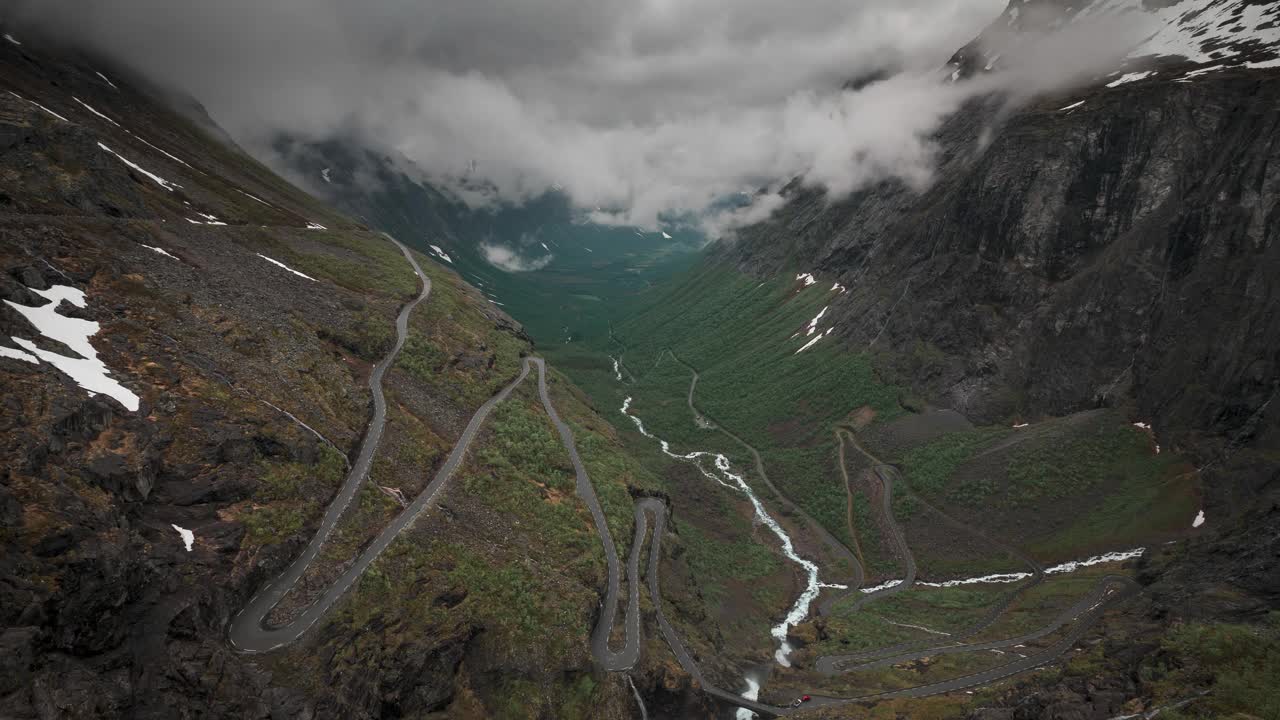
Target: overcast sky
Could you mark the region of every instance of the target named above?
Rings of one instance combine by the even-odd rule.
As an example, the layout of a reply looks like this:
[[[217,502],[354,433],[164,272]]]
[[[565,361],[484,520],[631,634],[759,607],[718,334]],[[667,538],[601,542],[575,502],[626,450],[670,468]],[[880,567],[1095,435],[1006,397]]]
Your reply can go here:
[[[701,209],[717,198],[802,174],[839,194],[885,176],[926,183],[932,163],[926,137],[966,96],[938,82],[935,70],[1005,9],[1003,0],[293,0],[7,0],[12,12],[38,15],[47,26],[74,33],[150,75],[196,96],[231,134],[250,148],[279,130],[314,139],[352,132],[374,146],[401,152],[443,184],[471,166],[514,202],[560,184],[580,207],[621,211],[617,220],[652,225],[663,211]],[[844,81],[882,70],[907,71],[861,92],[839,92]]]

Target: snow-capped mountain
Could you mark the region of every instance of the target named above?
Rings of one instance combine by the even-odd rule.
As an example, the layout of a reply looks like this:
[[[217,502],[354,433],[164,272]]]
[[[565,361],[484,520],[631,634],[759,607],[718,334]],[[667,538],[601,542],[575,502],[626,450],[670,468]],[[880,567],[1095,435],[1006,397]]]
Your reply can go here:
[[[1093,32],[1123,26],[1127,28],[1118,65],[1098,79],[1112,84],[1119,76],[1129,81],[1164,74],[1187,80],[1212,72],[1235,68],[1250,69],[1280,67],[1280,3],[1239,0],[1096,0],[1078,6],[1070,0],[1012,0],[1004,12],[980,36],[957,52],[949,63],[958,78],[1005,68],[1010,58],[1035,51],[1037,42],[1055,31]]]

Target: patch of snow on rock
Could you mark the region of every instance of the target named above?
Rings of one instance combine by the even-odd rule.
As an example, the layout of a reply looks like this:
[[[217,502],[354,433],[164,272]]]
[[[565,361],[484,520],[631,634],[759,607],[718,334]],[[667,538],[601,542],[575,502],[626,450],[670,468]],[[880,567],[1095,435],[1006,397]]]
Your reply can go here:
[[[1140,71],[1136,72],[1127,73],[1112,82],[1106,84],[1106,87],[1113,88],[1125,84],[1142,80],[1146,78],[1158,74],[1154,71]]]
[[[318,223],[308,221],[306,229],[311,230],[327,230],[328,228]]]
[[[144,175],[163,188],[171,192],[182,186],[171,182],[157,175],[146,170],[107,147],[99,141],[98,145],[101,149],[113,155],[126,165],[131,168]]]
[[[826,334],[822,334],[824,335],[819,335],[813,338],[804,345],[793,354],[797,355],[809,349],[826,336]]]
[[[436,245],[431,245],[429,246],[436,255],[442,259],[450,263],[454,263],[453,262],[452,258],[440,247]]]
[[[256,252],[257,256],[283,269],[295,275],[311,281],[316,282],[316,279],[305,274],[297,271],[291,268],[279,261]]]
[[[5,40],[12,44],[16,46],[20,46],[23,44],[16,39],[10,34],[6,33],[3,36]]]
[[[806,336],[812,336],[816,331],[818,322],[819,322],[829,308],[829,306],[825,306],[810,322],[807,329]]]
[[[70,122],[67,118],[33,100],[27,100],[30,103],[41,110],[58,119],[64,122]],[[25,100],[22,96],[12,91],[8,91],[12,96],[21,100]]]
[[[94,108],[78,98],[73,96],[73,100],[88,110],[93,114],[105,120],[115,126],[120,127],[119,123]]]
[[[95,74],[99,77],[105,82],[113,89],[118,90],[117,86],[106,76],[100,72],[95,71]]]
[[[332,183],[331,174],[331,168],[324,168],[321,173],[323,180],[327,183]]]
[[[669,234],[664,231],[663,230],[662,235],[664,239],[673,239],[673,237]]]
[[[171,523],[171,527],[179,533],[183,542],[187,552],[192,552],[194,541],[194,535],[193,531],[187,529]]]
[[[172,160],[190,168],[191,167],[188,163],[157,146],[143,138],[131,132],[130,133],[131,136]]]
[[[70,357],[42,349],[30,340],[14,337],[10,338],[29,354],[49,363],[71,378],[91,395],[104,394],[113,398],[131,411],[136,411],[140,403],[139,397],[108,375],[109,370],[99,358],[89,339],[101,329],[98,322],[63,316],[56,311],[64,300],[78,307],[86,307],[85,293],[73,287],[56,285],[47,290],[31,290],[50,302],[44,305],[32,307],[6,300],[7,304],[24,316],[43,336],[61,343],[80,357]]]
[[[175,260],[179,260],[180,259],[168,252],[162,248],[139,243],[142,247],[164,256],[166,256]]]
[[[1205,523],[1205,512],[1201,509],[1193,521],[1192,526],[1193,528],[1197,528],[1201,526]]]
[[[35,364],[39,364],[39,358],[24,351],[19,349],[11,348],[4,346],[0,346],[0,358],[9,358]]]
[[[271,207],[271,205],[265,201],[253,195],[242,190],[237,189],[237,193],[238,192],[253,200],[266,206]]]
[[[816,280],[812,274],[808,273],[801,273],[796,276],[797,281],[803,280],[805,288],[811,286],[815,284]]]
[[[1081,106],[1085,104],[1086,100],[1080,100],[1080,101],[1070,104],[1059,109],[1058,112],[1062,112],[1071,110]]]

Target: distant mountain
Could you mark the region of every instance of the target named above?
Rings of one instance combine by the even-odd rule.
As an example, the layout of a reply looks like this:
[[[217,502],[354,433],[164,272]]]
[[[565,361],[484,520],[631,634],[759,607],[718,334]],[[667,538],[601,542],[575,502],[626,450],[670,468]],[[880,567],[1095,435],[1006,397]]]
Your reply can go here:
[[[658,231],[600,225],[588,221],[562,193],[554,190],[519,205],[499,204],[491,208],[471,209],[454,194],[439,189],[408,158],[394,158],[368,151],[353,139],[306,142],[282,136],[273,146],[282,171],[353,215],[446,262],[493,301],[521,320],[531,335],[543,345],[556,345],[606,333],[609,315],[638,292],[690,266],[704,241],[697,231],[674,226]]]
[[[1012,0],[1004,12],[973,41],[956,52],[948,64],[960,72],[958,77],[1002,69],[1010,56],[1021,52],[1034,53],[1034,44],[1049,32],[1094,23],[1099,30],[1123,22],[1136,29],[1137,41],[1123,53],[1121,63],[1101,79],[1131,81],[1160,74],[1184,80],[1231,68],[1260,69],[1280,67],[1280,3],[1250,0],[1093,0],[1081,3],[1074,0]]]

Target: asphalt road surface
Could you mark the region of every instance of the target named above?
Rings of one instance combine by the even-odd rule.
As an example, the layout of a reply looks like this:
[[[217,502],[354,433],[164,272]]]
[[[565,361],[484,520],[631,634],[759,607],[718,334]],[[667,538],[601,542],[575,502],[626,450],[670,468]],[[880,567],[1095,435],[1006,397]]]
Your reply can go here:
[[[387,236],[400,249],[422,282],[422,289],[418,297],[402,308],[395,322],[397,334],[395,344],[385,357],[375,365],[367,381],[374,401],[374,410],[356,461],[351,467],[343,484],[327,510],[316,533],[303,551],[277,579],[258,592],[232,621],[229,631],[229,640],[234,648],[247,652],[260,652],[273,649],[297,639],[327,610],[361,573],[368,563],[359,563],[341,577],[336,585],[289,625],[269,630],[263,627],[263,620],[303,575],[317,555],[367,476],[380,441],[386,419],[386,402],[382,387],[383,377],[398,355],[407,337],[409,315],[415,307],[430,295],[431,282],[406,247]]]

